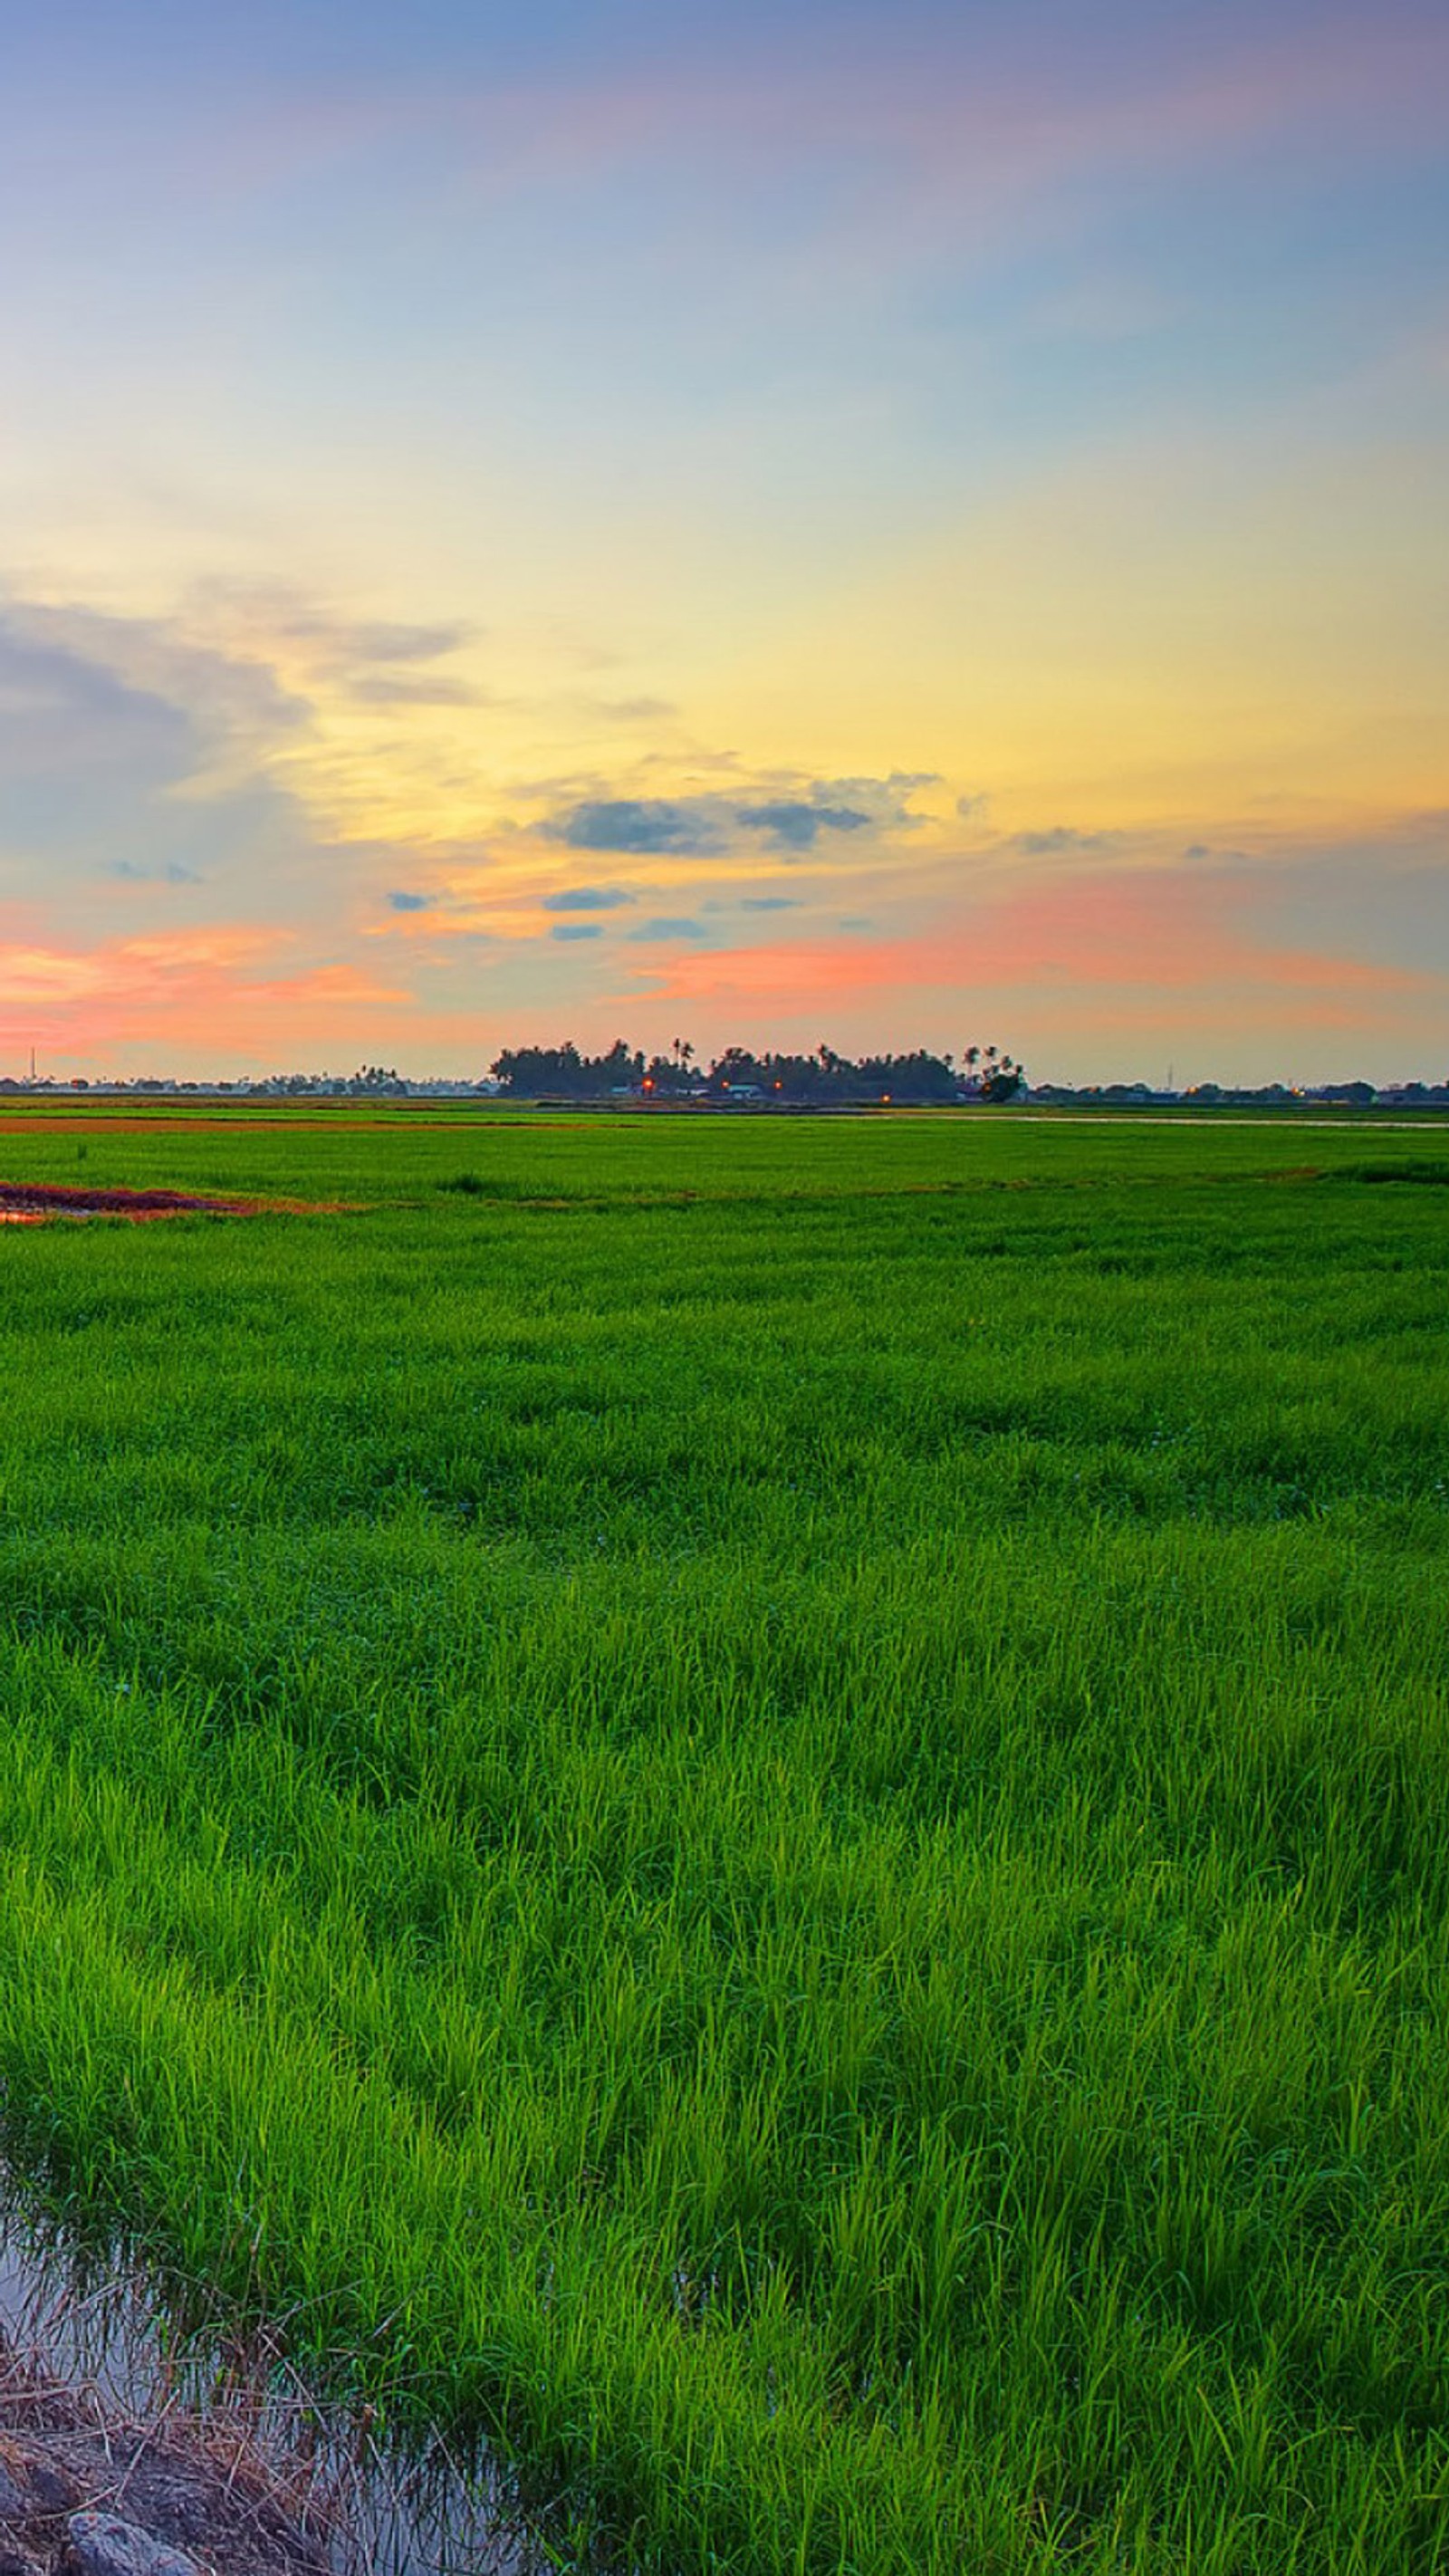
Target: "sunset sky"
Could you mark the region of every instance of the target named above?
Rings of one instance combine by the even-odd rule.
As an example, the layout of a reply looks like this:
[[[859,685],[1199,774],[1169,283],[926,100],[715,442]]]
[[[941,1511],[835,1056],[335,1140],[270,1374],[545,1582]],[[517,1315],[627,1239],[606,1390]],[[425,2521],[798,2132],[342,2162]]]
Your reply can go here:
[[[1441,0],[869,0],[408,0],[60,0],[7,18],[0,124],[0,1071],[200,1073],[396,1063],[410,1073],[480,1072],[502,1043],[536,1040],[1010,1047],[1039,1079],[1449,1075],[1449,16]]]

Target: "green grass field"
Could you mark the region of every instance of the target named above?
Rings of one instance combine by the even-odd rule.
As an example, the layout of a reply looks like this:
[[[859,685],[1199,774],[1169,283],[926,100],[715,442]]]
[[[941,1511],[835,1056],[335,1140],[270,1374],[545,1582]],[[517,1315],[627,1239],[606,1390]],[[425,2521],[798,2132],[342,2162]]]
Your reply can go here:
[[[320,2374],[385,2409],[491,2433],[567,2502],[555,2542],[664,2572],[1002,2576],[1060,2570],[1423,2576],[1449,2566],[1449,1186],[1449,1134],[1283,1124],[576,1120],[476,1114],[65,1120],[45,1110],[5,1119],[0,1176],[345,1200],[347,1215],[0,1230],[5,1403],[0,1420],[0,2071],[6,2151],[37,2193],[276,2317]]]

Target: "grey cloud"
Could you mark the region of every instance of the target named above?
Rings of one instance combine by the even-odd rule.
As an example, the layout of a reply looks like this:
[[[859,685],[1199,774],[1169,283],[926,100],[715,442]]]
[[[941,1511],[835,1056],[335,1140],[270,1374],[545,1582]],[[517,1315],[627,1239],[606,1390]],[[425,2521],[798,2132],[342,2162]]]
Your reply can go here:
[[[707,938],[708,933],[698,921],[687,917],[654,917],[645,921],[629,933],[630,940],[639,943],[684,939],[698,940]]]
[[[316,658],[330,668],[433,661],[446,657],[474,639],[478,629],[464,622],[420,622],[357,619],[329,609],[289,585],[212,580],[198,585],[189,595],[192,612],[208,625],[223,624],[229,633],[244,631],[314,647]]]
[[[721,853],[746,834],[763,836],[772,850],[788,858],[814,850],[825,835],[912,829],[920,820],[909,812],[909,795],[929,780],[925,774],[896,773],[884,780],[802,781],[799,792],[771,793],[772,779],[746,800],[716,792],[657,798],[586,797],[561,808],[532,827],[540,836],[576,849],[649,855],[710,856]]]
[[[740,907],[744,911],[760,913],[771,913],[788,909],[798,908],[798,899],[781,896],[742,897]]]
[[[348,684],[348,695],[357,703],[382,706],[409,705],[474,706],[487,703],[482,692],[445,674],[439,673],[416,677],[376,674],[352,678]]]
[[[678,713],[675,703],[662,698],[639,696],[614,700],[600,699],[595,702],[598,714],[626,723],[639,723],[668,720]]]
[[[230,780],[240,763],[262,769],[267,753],[305,731],[315,716],[311,699],[280,678],[277,663],[286,648],[309,676],[346,692],[359,705],[381,708],[472,706],[486,701],[468,681],[436,666],[469,639],[463,625],[351,620],[333,615],[290,590],[214,584],[196,590],[175,617],[123,617],[85,606],[0,599],[0,647],[8,656],[8,700],[23,686],[27,710],[40,698],[53,710],[58,694],[86,702],[86,737],[80,757],[92,769],[115,734],[123,692],[131,693],[124,721],[131,746],[139,741],[142,702],[150,701],[153,744],[167,730],[174,746],[171,773],[176,780],[210,771]],[[22,722],[38,728],[37,749],[43,751],[47,718],[39,705]],[[23,683],[17,678],[17,654],[30,657]]]
[[[483,701],[468,683],[433,668],[473,639],[475,630],[464,623],[419,623],[349,618],[285,585],[210,582],[191,593],[188,622],[204,634],[221,639],[223,649],[252,670],[274,663],[279,648],[290,647],[312,675],[342,689],[359,704],[380,706],[471,705]]]
[[[550,912],[603,912],[631,905],[637,900],[634,895],[622,888],[595,886],[581,886],[561,890],[543,898],[543,909]]]
[[[440,659],[460,649],[472,636],[475,630],[462,623],[429,625],[386,622],[351,624],[344,620],[326,620],[314,615],[307,631],[328,636],[352,659],[371,662],[424,662]]]
[[[397,913],[413,914],[432,908],[436,898],[422,893],[405,890],[395,890],[388,893],[387,901],[390,908]]]
[[[42,904],[84,898],[98,933],[109,917],[134,925],[134,890],[223,881],[246,888],[248,902],[272,902],[296,886],[298,864],[317,847],[306,816],[266,765],[271,748],[305,723],[309,710],[267,670],[193,643],[164,620],[126,619],[83,606],[55,607],[0,594],[0,848],[15,892]],[[203,794],[177,793],[204,783]]]
[[[960,796],[956,800],[955,810],[958,817],[962,819],[982,818],[988,809],[989,799],[984,791]]]
[[[159,867],[148,867],[122,858],[111,863],[107,873],[124,881],[140,883],[199,884],[205,881],[199,872],[176,860]]]
[[[917,790],[936,783],[935,773],[893,772],[883,778],[863,776],[802,781],[794,792],[759,795],[735,809],[737,820],[747,827],[768,833],[774,846],[787,855],[815,848],[823,833],[892,832],[916,830],[921,820],[910,811],[910,799]]]
[[[1112,833],[1086,832],[1068,826],[1056,826],[1046,830],[1018,833],[1012,836],[1009,845],[1025,855],[1057,855],[1071,853],[1102,853],[1118,847],[1118,836]]]
[[[591,799],[582,801],[556,817],[547,818],[538,828],[545,835],[576,849],[644,854],[673,853],[695,855],[720,847],[716,800]]]
[[[862,807],[879,828],[917,829],[920,819],[909,812],[910,799],[917,790],[939,784],[939,773],[894,771],[883,778],[851,777],[815,782],[815,794]]]
[[[39,655],[54,654],[91,676],[86,685],[94,692],[103,680],[155,701],[189,728],[196,749],[192,764],[237,744],[252,746],[294,734],[311,719],[310,702],[284,686],[265,664],[195,641],[173,623],[160,619],[124,618],[83,607],[13,602],[4,612],[4,627],[14,645]]]
[[[598,923],[571,922],[553,924],[549,936],[556,941],[572,941],[595,940],[602,936],[602,928]]]
[[[15,614],[0,614],[0,834],[43,847],[100,828],[109,807],[161,794],[196,772],[203,751],[198,729],[186,710],[125,679],[62,641],[35,635]]]
[[[872,817],[853,807],[811,803],[800,800],[781,800],[736,809],[737,820],[747,828],[767,833],[778,848],[795,852],[812,848],[823,832],[852,832],[869,828]]]

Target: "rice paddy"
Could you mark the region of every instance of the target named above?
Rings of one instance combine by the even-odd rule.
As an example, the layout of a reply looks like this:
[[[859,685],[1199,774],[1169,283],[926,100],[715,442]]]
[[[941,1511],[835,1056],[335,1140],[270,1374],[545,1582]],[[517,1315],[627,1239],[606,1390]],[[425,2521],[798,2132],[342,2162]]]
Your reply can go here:
[[[119,1114],[7,1116],[6,1183],[326,1204],[341,1213],[30,1226],[5,1234],[0,1472],[0,2144],[35,2199],[272,2322],[315,2375],[393,2424],[488,2436],[533,2482],[560,2565],[824,2576],[1070,2570],[1366,2576],[1449,2567],[1449,1658],[1449,1161],[1443,1129],[930,1117],[831,1122],[379,1112]]]

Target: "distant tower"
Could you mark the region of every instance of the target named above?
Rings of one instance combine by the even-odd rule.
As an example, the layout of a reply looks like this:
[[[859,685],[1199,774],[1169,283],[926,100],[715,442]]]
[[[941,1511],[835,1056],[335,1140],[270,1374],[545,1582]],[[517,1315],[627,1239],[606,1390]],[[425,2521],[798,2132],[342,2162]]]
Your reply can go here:
[[[30,1052],[30,1079],[33,1084],[36,1077],[36,1051],[33,1042]]]

